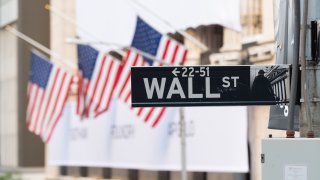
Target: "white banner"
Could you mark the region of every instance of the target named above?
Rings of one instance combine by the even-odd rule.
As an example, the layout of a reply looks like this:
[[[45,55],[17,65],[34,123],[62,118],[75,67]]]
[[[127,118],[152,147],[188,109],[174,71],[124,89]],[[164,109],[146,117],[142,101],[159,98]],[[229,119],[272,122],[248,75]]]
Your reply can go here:
[[[156,128],[152,128],[140,119],[124,104],[118,101],[114,101],[108,113],[106,113],[95,119],[85,119],[81,120],[75,115],[75,103],[69,103],[66,108],[62,118],[58,125],[49,145],[49,156],[48,161],[50,165],[84,166],[126,168],[153,170],[164,170],[175,171],[181,169],[180,159],[181,155],[179,132],[179,114],[176,108],[168,108],[163,119]],[[246,107],[190,107],[185,109],[185,113],[187,130],[187,170],[192,171],[223,172],[248,172],[247,121],[247,112]]]

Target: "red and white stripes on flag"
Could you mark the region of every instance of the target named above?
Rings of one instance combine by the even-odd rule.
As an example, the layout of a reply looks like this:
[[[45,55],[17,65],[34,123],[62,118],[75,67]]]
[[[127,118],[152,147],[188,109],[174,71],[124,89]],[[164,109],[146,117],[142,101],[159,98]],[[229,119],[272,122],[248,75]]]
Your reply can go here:
[[[163,35],[160,41],[156,57],[158,59],[160,59],[168,64],[175,65],[181,65],[185,63],[186,58],[187,54],[187,50],[183,45],[176,41],[165,35]],[[154,62],[153,66],[162,65],[158,63],[160,62]]]
[[[89,73],[85,71],[90,71],[91,76],[83,76],[83,78],[80,78],[78,93],[78,101],[77,110],[78,114],[81,114],[87,116],[97,116],[103,112],[108,110],[113,96],[116,84],[117,79],[119,74],[120,62],[110,55],[99,51],[99,55],[94,59],[95,63],[93,68],[88,70],[87,68],[80,69],[82,73]],[[80,61],[84,66],[92,59],[88,59],[84,58],[82,62]],[[84,53],[90,53],[89,51]]]
[[[27,99],[28,97],[27,112],[27,128],[38,136],[39,134],[44,142],[49,142],[53,132],[62,114],[65,105],[73,78],[73,76],[65,71],[54,65],[50,63],[43,57],[32,52],[32,60],[29,83],[28,84]]]
[[[97,81],[98,85],[97,85],[95,98],[97,103],[95,107],[94,108],[95,116],[97,116],[104,112],[108,110],[114,94],[115,88],[119,75],[120,61],[115,59],[114,57],[107,55],[105,55],[105,57],[102,63],[99,74],[100,74],[100,80]]]
[[[132,108],[131,105],[131,67],[134,66],[148,66],[148,63],[144,60],[142,56],[136,52],[132,50],[128,49],[127,52],[126,56],[122,64],[121,74],[118,81],[116,90],[116,94],[118,97],[120,99],[130,106],[137,116],[142,119],[145,123],[150,124],[151,127],[155,127],[158,124],[165,112],[165,108],[154,107],[150,108]]]

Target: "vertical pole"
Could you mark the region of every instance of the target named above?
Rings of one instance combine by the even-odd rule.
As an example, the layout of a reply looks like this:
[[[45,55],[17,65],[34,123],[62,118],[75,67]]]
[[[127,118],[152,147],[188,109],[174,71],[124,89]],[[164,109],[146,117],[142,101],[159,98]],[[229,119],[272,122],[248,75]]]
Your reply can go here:
[[[292,69],[291,88],[290,97],[289,110],[288,121],[289,119],[287,133],[286,131],[287,138],[294,138],[295,133],[294,128],[294,112],[296,100],[297,91],[298,75],[299,51],[298,51],[300,43],[300,0],[292,0],[291,3],[293,7],[294,15],[292,21],[295,22],[293,26],[293,30],[294,36],[290,41],[294,41],[293,42],[291,49],[293,49],[293,52],[288,54],[288,58],[292,58]]]
[[[303,17],[301,31],[301,47],[300,45],[301,67],[302,71],[301,76],[301,84],[302,88],[301,88],[304,101],[302,105],[302,117],[304,118],[308,125],[308,129],[307,136],[309,137],[313,137],[314,135],[312,122],[310,109],[310,105],[309,98],[310,98],[309,93],[309,89],[308,89],[310,84],[308,82],[307,75],[309,79],[310,77],[307,72],[306,55],[306,38],[307,28],[308,12],[308,8],[309,4],[308,0],[304,0],[303,11]],[[300,130],[301,136],[305,136],[305,132],[303,131],[301,127],[302,121],[300,121]],[[310,89],[310,91],[314,92],[314,89]]]
[[[181,148],[181,180],[185,180],[189,179],[187,177],[186,160],[186,128],[184,112],[184,108],[182,107],[178,110],[180,110],[180,130]]]

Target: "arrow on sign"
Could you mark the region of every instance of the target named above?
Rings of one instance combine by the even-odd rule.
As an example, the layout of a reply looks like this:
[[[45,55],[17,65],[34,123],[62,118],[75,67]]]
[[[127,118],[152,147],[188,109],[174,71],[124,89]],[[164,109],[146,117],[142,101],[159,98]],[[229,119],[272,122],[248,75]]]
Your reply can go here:
[[[178,76],[176,75],[180,73],[181,72],[176,69],[178,68],[174,68],[173,72],[172,70],[173,75]]]

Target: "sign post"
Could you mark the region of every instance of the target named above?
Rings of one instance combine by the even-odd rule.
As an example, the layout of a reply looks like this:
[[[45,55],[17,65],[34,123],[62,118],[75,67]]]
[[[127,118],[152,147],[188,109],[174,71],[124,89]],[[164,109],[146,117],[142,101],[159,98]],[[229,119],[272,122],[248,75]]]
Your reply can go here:
[[[181,180],[186,180],[188,179],[187,172],[187,166],[186,168],[187,162],[186,144],[186,123],[184,115],[184,107],[181,107],[179,108],[180,112],[180,135],[181,153]]]
[[[289,65],[272,65],[268,66],[181,66],[159,67],[132,67],[132,107],[174,106],[178,107],[189,106],[211,106],[234,105],[268,105],[285,104],[289,102],[290,87],[289,80],[290,75]]]

